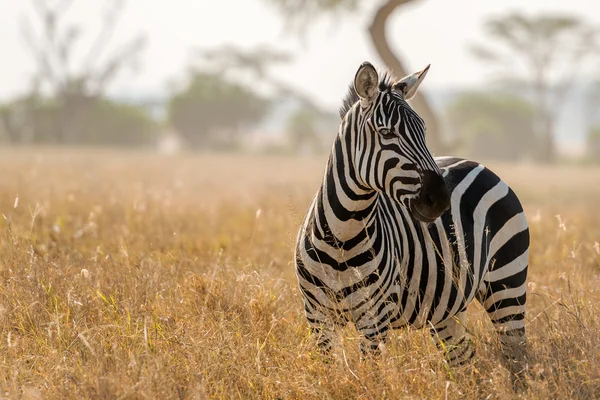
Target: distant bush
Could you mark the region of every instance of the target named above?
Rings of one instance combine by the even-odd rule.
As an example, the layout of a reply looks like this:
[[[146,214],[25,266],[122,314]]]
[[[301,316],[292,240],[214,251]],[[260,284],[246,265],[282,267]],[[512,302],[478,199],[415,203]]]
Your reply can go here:
[[[447,119],[451,133],[461,145],[462,151],[468,157],[488,159],[515,160],[534,155],[536,151],[535,147],[534,124],[534,107],[527,101],[519,97],[505,93],[480,93],[475,92],[462,94],[447,108]]]
[[[600,125],[595,125],[597,126],[592,127],[588,133],[586,151],[586,155],[589,160],[594,163],[600,164]]]
[[[199,72],[192,75],[186,87],[174,94],[170,100],[168,110],[170,124],[189,145],[197,148],[234,147],[240,133],[261,120],[269,109],[269,102],[248,88],[237,83],[229,82],[217,74]]]

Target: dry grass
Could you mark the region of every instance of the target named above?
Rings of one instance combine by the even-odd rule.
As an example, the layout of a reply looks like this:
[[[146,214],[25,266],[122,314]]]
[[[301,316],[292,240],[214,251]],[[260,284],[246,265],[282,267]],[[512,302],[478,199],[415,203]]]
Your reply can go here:
[[[475,333],[479,356],[472,367],[448,373],[433,343],[425,332],[398,332],[392,336],[387,353],[377,361],[360,361],[356,331],[344,330],[332,364],[324,364],[314,352],[304,317],[291,261],[296,230],[323,171],[323,159],[296,159],[237,157],[171,158],[145,155],[53,152],[3,152],[0,156],[0,210],[6,218],[0,221],[0,395],[9,398],[304,398],[478,398],[513,398],[507,373],[501,366],[490,326],[479,306],[473,307],[469,325]],[[600,398],[600,249],[596,242],[600,241],[600,170],[496,166],[523,199],[531,222],[532,240],[528,328],[532,354],[529,387],[523,398]]]

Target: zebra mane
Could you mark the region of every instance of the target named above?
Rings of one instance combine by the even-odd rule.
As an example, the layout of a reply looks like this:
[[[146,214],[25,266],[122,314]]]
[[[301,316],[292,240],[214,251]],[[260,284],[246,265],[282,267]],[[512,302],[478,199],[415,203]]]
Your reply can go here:
[[[348,88],[346,95],[343,99],[341,107],[339,109],[339,116],[343,119],[348,112],[360,99],[354,87],[354,83],[351,83]],[[379,90],[382,91],[390,90],[395,80],[395,78],[390,71],[386,71],[381,77],[379,81]]]

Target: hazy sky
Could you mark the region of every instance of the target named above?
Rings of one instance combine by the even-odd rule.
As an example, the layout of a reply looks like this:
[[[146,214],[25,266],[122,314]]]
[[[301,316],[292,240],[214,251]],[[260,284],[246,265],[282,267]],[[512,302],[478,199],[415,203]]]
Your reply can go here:
[[[164,91],[167,82],[186,69],[194,48],[209,48],[228,43],[249,48],[263,43],[291,51],[295,56],[294,64],[273,69],[277,76],[291,83],[325,106],[336,107],[360,63],[368,59],[379,67],[383,66],[372,49],[366,31],[369,15],[359,15],[319,21],[311,28],[303,44],[296,36],[286,33],[284,22],[266,0],[129,0],[115,37],[115,44],[119,39],[130,37],[139,32],[147,34],[149,42],[143,57],[141,71],[122,78],[111,88],[111,92],[126,95]],[[389,34],[394,46],[404,57],[411,69],[417,70],[429,63],[433,64],[423,88],[460,85],[483,85],[489,74],[469,55],[468,46],[480,38],[482,22],[488,17],[515,10],[531,13],[542,11],[551,11],[582,15],[600,25],[600,2],[595,0],[519,0],[485,1],[465,0],[422,0],[395,13],[391,21]],[[19,33],[19,19],[32,11],[29,0],[0,0],[0,101],[5,99],[24,89],[32,64]],[[82,20],[89,29],[97,28],[100,0],[77,0],[69,15],[74,20]]]

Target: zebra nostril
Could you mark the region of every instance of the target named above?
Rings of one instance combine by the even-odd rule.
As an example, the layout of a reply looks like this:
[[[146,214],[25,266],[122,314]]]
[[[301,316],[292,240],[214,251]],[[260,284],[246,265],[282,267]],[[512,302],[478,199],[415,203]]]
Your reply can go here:
[[[435,201],[432,195],[428,193],[424,197],[424,202],[426,206],[430,207],[434,205],[435,203]]]

